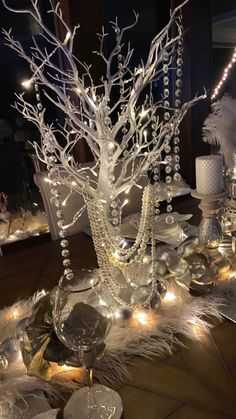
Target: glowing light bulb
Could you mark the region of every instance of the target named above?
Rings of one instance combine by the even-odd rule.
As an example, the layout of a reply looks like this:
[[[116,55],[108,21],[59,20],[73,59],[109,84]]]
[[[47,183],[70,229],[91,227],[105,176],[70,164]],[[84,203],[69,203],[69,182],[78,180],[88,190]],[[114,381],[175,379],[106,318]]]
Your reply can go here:
[[[19,313],[17,309],[16,308],[12,310],[11,311],[12,317],[17,318],[18,318]]]
[[[142,109],[142,111],[140,113],[140,118],[144,118],[148,113],[148,110]]]
[[[163,297],[163,301],[167,302],[171,302],[175,300],[176,298],[175,294],[174,294],[171,292],[167,291],[164,298]]]
[[[129,200],[127,199],[126,198],[121,206],[121,208],[122,208],[129,203]]]
[[[44,180],[44,182],[49,183],[51,183],[51,180],[47,177],[45,177]]]
[[[125,194],[127,194],[127,196],[130,192],[131,188],[131,186],[128,186],[126,190],[125,189]]]
[[[108,147],[111,151],[115,146],[114,142],[110,142],[108,143]]]
[[[31,77],[31,79],[27,79],[22,81],[21,84],[24,88],[29,89],[31,87],[33,80]]]
[[[72,35],[70,31],[68,31],[65,37],[63,44],[66,45],[69,40],[70,39]]]
[[[234,52],[232,55],[231,59],[226,67],[224,68],[223,73],[223,74],[220,80],[213,91],[213,93],[211,96],[212,101],[214,99],[215,99],[219,92],[226,80],[228,76],[229,71],[232,67],[233,65],[236,61],[236,48],[234,48]]]
[[[143,311],[136,311],[134,314],[134,318],[142,325],[146,325],[148,322],[148,316],[147,312]]]

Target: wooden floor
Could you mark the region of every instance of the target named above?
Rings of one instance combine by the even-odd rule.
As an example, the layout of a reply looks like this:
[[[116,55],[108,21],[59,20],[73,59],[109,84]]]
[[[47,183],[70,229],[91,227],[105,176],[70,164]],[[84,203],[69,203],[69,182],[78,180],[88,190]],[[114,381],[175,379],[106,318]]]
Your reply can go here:
[[[171,357],[161,360],[146,361],[140,358],[133,359],[129,368],[131,379],[127,381],[118,389],[124,403],[124,419],[225,419],[236,418],[236,391],[236,325],[227,320],[213,331],[211,336],[205,336],[200,344],[185,341],[186,347],[181,349]],[[61,272],[61,267],[59,263],[61,250],[58,242],[52,242],[11,254],[9,254],[0,258],[0,307],[11,304],[20,298],[26,298],[30,296],[36,291],[43,288],[50,289],[56,285]],[[70,238],[72,261],[80,268],[95,266],[96,261],[91,239],[84,234],[79,234]]]

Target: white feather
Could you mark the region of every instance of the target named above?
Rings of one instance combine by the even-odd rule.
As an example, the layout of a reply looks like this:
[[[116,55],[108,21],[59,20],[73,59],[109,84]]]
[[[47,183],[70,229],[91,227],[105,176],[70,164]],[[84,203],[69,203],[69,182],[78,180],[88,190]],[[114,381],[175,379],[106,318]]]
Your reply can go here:
[[[202,131],[203,135],[203,140],[211,144],[215,144],[220,146],[225,160],[226,166],[229,167],[233,164],[232,156],[236,151],[236,99],[233,99],[229,96],[225,95],[219,100],[215,102],[211,106],[211,112],[204,122]]]
[[[128,366],[134,356],[139,356],[150,359],[156,356],[161,357],[171,354],[176,345],[183,345],[180,335],[192,340],[198,340],[202,338],[201,333],[196,333],[196,328],[203,333],[208,333],[212,326],[205,318],[214,318],[221,319],[220,310],[225,301],[223,297],[219,297],[221,287],[225,289],[234,287],[236,293],[236,280],[232,280],[228,283],[217,286],[218,293],[200,298],[190,298],[189,294],[173,282],[170,290],[175,294],[176,300],[170,303],[163,303],[160,311],[153,315],[147,325],[138,327],[131,323],[127,328],[124,324],[114,323],[106,340],[107,349],[104,357],[95,362],[94,376],[103,384],[116,387],[125,377],[129,375]],[[21,417],[28,418],[27,396],[38,390],[45,391],[49,397],[56,397],[66,388],[72,391],[84,384],[83,379],[71,372],[67,372],[56,374],[50,383],[35,377],[26,376],[26,370],[20,356],[1,376],[0,399],[0,417],[11,419],[15,418],[14,413],[14,405],[17,399],[24,401],[25,411]],[[34,303],[40,297],[39,293],[27,301],[20,301],[15,305],[0,312],[0,330],[5,338],[14,335],[17,322],[28,314]],[[9,317],[9,313],[17,308],[20,318]]]

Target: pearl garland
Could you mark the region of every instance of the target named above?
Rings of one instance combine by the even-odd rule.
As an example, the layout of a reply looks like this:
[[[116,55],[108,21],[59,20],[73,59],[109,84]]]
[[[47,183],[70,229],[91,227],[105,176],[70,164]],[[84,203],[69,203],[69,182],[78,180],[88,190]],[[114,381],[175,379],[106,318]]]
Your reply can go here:
[[[135,242],[131,248],[125,249],[119,245],[114,234],[114,230],[112,230],[103,206],[100,202],[94,199],[88,202],[88,215],[90,220],[92,235],[100,269],[101,280],[104,282],[110,293],[117,303],[123,307],[131,309],[140,309],[148,306],[156,290],[155,261],[155,240],[153,228],[154,216],[155,216],[154,207],[154,188],[149,184],[144,190],[143,195],[141,217],[139,229]],[[134,304],[124,301],[119,295],[120,290],[130,286],[129,282],[124,275],[125,284],[121,284],[114,279],[113,266],[118,266],[123,272],[132,264],[137,262],[142,263],[146,251],[147,243],[151,238],[152,258],[152,276],[150,288],[150,293],[143,303],[139,304]]]

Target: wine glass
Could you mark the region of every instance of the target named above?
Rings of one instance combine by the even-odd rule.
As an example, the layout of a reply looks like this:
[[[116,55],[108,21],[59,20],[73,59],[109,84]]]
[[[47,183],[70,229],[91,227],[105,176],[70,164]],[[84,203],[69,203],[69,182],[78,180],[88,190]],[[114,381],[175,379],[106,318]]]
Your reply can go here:
[[[109,332],[111,325],[111,319],[109,311],[107,307],[99,303],[99,298],[97,292],[99,285],[99,281],[94,271],[82,270],[74,272],[73,278],[69,279],[64,275],[60,280],[55,295],[53,312],[53,316],[55,331],[58,337],[63,344],[77,353],[81,363],[88,373],[88,380],[89,386],[83,389],[83,397],[86,395],[87,410],[86,417],[90,419],[102,419],[115,417],[112,413],[116,410],[115,406],[108,405],[101,403],[102,391],[102,387],[107,388],[98,384],[94,390],[92,375],[93,364],[97,356],[97,352],[101,352],[105,348],[104,340]],[[96,401],[96,396],[100,401]]]

